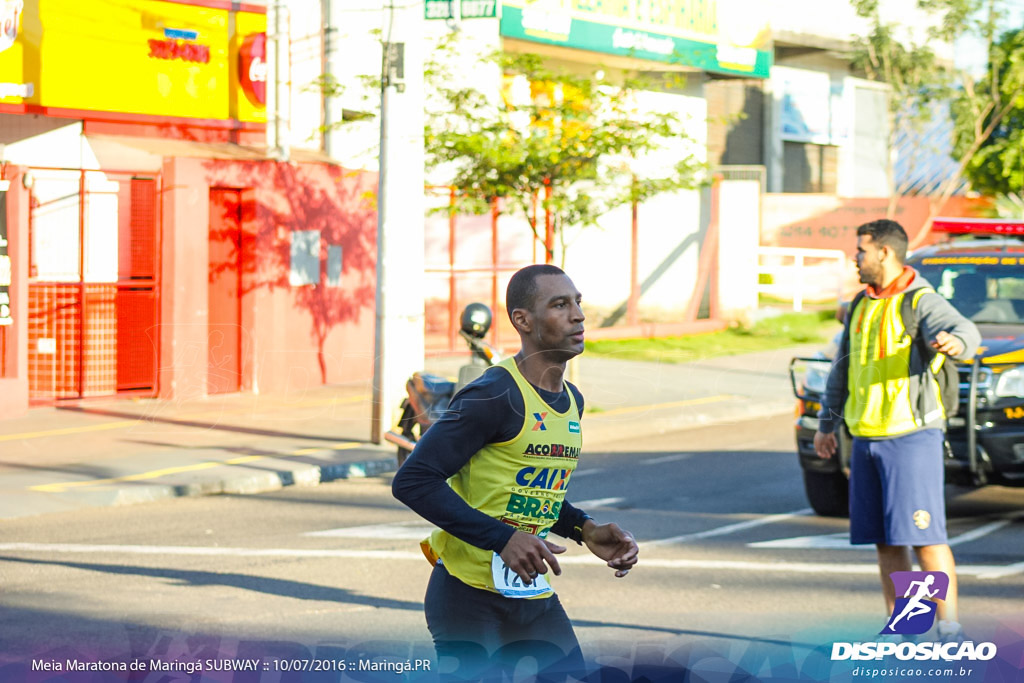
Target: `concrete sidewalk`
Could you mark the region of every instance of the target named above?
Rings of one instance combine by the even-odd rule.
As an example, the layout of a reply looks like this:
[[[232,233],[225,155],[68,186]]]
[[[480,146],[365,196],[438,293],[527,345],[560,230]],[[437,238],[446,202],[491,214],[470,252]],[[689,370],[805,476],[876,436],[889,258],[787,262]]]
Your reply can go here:
[[[367,384],[319,387],[285,395],[231,395],[184,401],[148,399],[105,399],[31,410],[23,417],[0,421],[0,519],[95,506],[128,504],[185,496],[228,493],[243,494],[393,471],[397,465],[393,446],[368,444],[371,386]],[[583,356],[571,371],[586,397],[585,437],[587,450],[622,448],[633,437],[773,415],[786,419],[794,409],[787,369],[791,356],[813,354],[816,346],[678,363],[629,361]],[[454,377],[465,356],[429,360],[427,370]]]

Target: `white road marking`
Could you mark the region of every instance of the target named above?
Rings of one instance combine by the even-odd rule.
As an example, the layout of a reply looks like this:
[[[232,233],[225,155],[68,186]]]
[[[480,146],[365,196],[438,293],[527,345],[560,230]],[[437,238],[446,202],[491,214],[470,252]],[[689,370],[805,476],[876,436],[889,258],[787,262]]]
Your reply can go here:
[[[849,533],[844,533],[786,538],[762,542],[748,543],[746,547],[768,549],[818,549],[841,550],[874,550],[874,545],[864,545],[852,546],[849,542]],[[1004,518],[989,523],[954,537],[949,538],[948,545],[953,546],[977,540],[997,531],[1010,524],[1019,518],[1024,517],[1024,513],[1011,513]]]
[[[786,549],[818,549],[841,550],[874,550],[874,545],[850,545],[848,531],[834,534],[794,537],[746,544],[749,548]]]
[[[874,561],[862,563],[815,563],[705,560],[677,560],[650,558],[643,556],[643,549],[646,544],[641,543],[641,559],[636,568],[695,569],[745,571],[825,574],[860,574],[877,576],[878,568]],[[957,565],[957,575],[970,575],[982,579],[991,579],[1000,578],[1024,572],[1024,562],[1005,566],[985,565]],[[575,557],[559,558],[559,564],[585,564]],[[595,558],[580,558],[589,561],[593,559],[597,564],[602,564]]]
[[[1002,567],[993,567],[988,571],[982,571],[977,574],[977,578],[982,579],[997,579],[1019,574],[1024,573],[1024,562],[1020,562]],[[963,573],[961,568],[957,566],[957,574]]]
[[[436,527],[429,523],[416,521],[340,528],[303,533],[302,536],[313,537],[326,537],[394,540],[421,540],[432,532]]]
[[[640,461],[639,464],[644,465],[651,465],[668,463],[687,459],[692,457],[692,454],[686,453],[678,454],[654,458]]]
[[[953,546],[976,540],[994,532],[1010,524],[1023,516],[1024,513],[1016,513],[1005,516],[1007,517],[990,523],[968,532],[966,532],[954,538],[949,539],[949,545]]]
[[[58,554],[155,555],[303,558],[337,558],[375,560],[407,560],[423,562],[423,555],[418,552],[378,550],[349,550],[211,547],[14,543],[0,544],[0,552],[16,552]],[[748,561],[671,559],[645,557],[642,552],[639,568],[690,569],[799,573],[876,575],[878,570],[875,562],[853,563],[815,563]],[[1024,573],[1024,562],[1008,565],[962,565],[957,568],[958,574],[975,576],[980,579],[994,579]],[[604,567],[604,562],[593,556],[581,554],[558,558],[561,565],[588,565]],[[646,544],[641,543],[641,551]]]
[[[594,475],[594,474],[603,473],[605,470],[601,468],[597,468],[593,469],[588,469],[581,471],[574,471],[571,476],[574,479],[585,476]]]
[[[767,516],[700,532],[650,541],[645,544],[655,546],[689,542],[688,541],[727,535],[735,532],[769,524],[799,516],[806,516],[812,512],[810,508],[805,508],[797,511]]]
[[[604,507],[614,507],[624,502],[626,500],[621,497],[610,497],[608,498],[594,499],[575,502],[572,503],[574,507],[577,507],[582,509]]]
[[[422,552],[376,550],[306,549],[245,548],[217,547],[173,546],[106,545],[8,543],[0,545],[0,552],[27,552],[103,554],[211,556],[259,557],[340,558],[396,560],[417,559],[423,562],[424,558]]]

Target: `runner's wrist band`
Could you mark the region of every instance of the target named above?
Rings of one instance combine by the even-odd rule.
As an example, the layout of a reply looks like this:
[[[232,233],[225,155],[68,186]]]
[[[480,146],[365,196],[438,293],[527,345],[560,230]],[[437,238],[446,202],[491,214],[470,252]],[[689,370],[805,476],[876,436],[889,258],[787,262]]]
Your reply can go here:
[[[575,541],[578,545],[582,545],[583,537],[583,528],[587,520],[592,520],[593,518],[584,512],[579,523],[573,527],[571,540]]]

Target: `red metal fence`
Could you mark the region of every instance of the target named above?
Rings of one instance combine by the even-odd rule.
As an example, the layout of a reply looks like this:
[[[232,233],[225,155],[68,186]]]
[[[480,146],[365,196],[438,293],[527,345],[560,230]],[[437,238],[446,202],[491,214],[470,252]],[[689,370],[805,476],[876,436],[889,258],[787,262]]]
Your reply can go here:
[[[44,178],[49,170],[55,182],[68,186],[74,173],[79,175],[77,196],[59,196],[52,200],[33,197],[30,219],[30,265],[28,325],[29,399],[36,403],[130,392],[156,395],[159,310],[159,177],[121,173],[56,169],[32,169]],[[41,254],[36,220],[47,211],[47,205],[62,205],[63,215],[48,218],[48,254]],[[110,272],[116,272],[116,281],[97,281],[88,273],[87,253],[100,253]],[[96,179],[106,184],[106,212],[93,212],[89,184]],[[77,255],[77,273],[62,272],[55,279],[42,263],[54,258],[54,251],[63,252],[55,258],[66,265]],[[77,202],[77,232],[69,222],[75,215],[73,202]],[[62,245],[60,236],[69,237]]]

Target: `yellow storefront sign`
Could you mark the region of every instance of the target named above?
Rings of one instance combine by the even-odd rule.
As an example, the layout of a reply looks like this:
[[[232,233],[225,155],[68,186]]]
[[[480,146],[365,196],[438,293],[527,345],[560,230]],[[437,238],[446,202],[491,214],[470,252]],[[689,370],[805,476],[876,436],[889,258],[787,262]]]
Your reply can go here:
[[[245,122],[265,122],[265,107],[244,93],[238,74],[241,48],[248,35],[265,33],[266,17],[262,12],[236,11],[161,0],[0,0],[0,104],[26,104],[47,108],[204,119],[234,119]],[[258,64],[250,70],[260,74]]]

